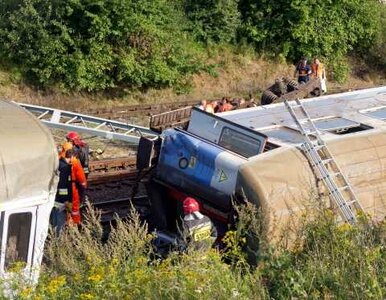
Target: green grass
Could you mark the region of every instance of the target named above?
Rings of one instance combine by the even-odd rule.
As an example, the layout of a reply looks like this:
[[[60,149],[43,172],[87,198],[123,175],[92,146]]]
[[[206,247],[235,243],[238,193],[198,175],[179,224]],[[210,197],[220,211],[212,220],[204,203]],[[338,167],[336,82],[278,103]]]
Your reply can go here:
[[[118,222],[107,243],[100,243],[101,229],[97,221],[99,216],[92,211],[81,232],[74,228],[70,228],[58,239],[51,238],[47,246],[47,262],[44,266],[39,282],[35,289],[21,284],[16,289],[19,299],[271,299],[321,299],[383,299],[386,294],[386,255],[385,250],[386,222],[374,223],[362,216],[358,226],[337,225],[330,211],[322,213],[313,221],[305,218],[291,247],[285,247],[279,244],[270,244],[264,236],[258,211],[251,205],[239,209],[239,223],[236,229],[227,233],[225,240],[226,247],[224,251],[212,250],[201,252],[190,249],[184,254],[173,253],[165,260],[155,258],[151,245],[152,236],[147,233],[146,225],[140,223],[137,214],[133,212],[130,222]],[[249,242],[255,240],[260,239],[259,251],[253,251]],[[254,260],[257,264],[249,265],[247,260]],[[244,253],[248,249],[249,257]]]

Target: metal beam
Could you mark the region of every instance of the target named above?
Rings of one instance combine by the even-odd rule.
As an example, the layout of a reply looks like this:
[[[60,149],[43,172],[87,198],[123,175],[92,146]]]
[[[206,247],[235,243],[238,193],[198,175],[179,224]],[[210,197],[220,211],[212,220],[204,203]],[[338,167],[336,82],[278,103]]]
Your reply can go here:
[[[141,136],[154,137],[158,136],[158,134],[148,128],[122,122],[99,118],[67,111],[45,107],[27,104],[18,103],[14,102],[33,114],[46,125],[51,128],[55,128],[70,131],[74,131],[97,136],[109,139],[125,141],[129,143],[138,144],[139,140]]]

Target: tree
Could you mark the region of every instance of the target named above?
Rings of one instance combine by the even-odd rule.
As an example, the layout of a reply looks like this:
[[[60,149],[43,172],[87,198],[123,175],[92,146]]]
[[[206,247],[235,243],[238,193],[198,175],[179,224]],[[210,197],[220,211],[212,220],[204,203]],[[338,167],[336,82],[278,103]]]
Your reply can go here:
[[[319,55],[329,58],[342,57],[352,50],[366,49],[373,40],[378,29],[379,21],[379,3],[375,0],[262,0],[258,1],[252,0],[240,0],[239,7],[242,17],[243,27],[240,33],[240,37],[245,37],[249,42],[253,43],[258,50],[279,55],[294,60],[303,55]]]
[[[173,1],[159,0],[18,0],[18,5],[11,5],[12,1],[7,0],[0,4],[1,13],[0,18],[0,37],[2,41],[0,49],[2,59],[10,61],[19,68],[27,79],[42,86],[59,85],[67,89],[84,90],[92,91],[118,87],[157,87],[174,85],[185,75],[199,70],[202,65],[198,48],[182,31],[182,13],[176,9]]]
[[[188,18],[192,23],[192,30],[197,39],[205,43],[213,42],[217,43],[222,42],[234,42],[236,31],[240,24],[240,14],[238,10],[238,0],[184,0],[184,9]]]

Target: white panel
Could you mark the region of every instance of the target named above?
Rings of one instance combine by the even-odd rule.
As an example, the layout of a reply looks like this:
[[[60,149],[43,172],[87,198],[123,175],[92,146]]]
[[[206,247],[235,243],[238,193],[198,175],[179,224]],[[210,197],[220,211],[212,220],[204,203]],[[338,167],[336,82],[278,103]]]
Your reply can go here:
[[[236,185],[238,171],[241,164],[243,164],[246,160],[240,157],[228,152],[224,151],[218,155],[215,161],[215,170],[214,175],[211,181],[211,186],[230,195],[234,193]]]

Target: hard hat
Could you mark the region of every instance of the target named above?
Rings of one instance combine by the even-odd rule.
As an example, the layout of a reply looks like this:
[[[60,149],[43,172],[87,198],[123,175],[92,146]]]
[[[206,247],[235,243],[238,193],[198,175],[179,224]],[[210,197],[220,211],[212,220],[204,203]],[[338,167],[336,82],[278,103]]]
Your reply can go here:
[[[80,136],[75,132],[68,132],[66,136],[66,139],[70,141],[72,141],[79,140],[80,138]]]
[[[73,145],[69,142],[64,142],[62,146],[61,145],[61,150],[59,154],[60,157],[65,157],[65,155],[66,151],[72,149],[73,147]]]
[[[191,214],[191,213],[199,211],[199,205],[197,201],[194,198],[188,197],[183,201],[183,210],[185,214]]]
[[[63,150],[66,151],[73,148],[73,145],[69,142],[64,142],[62,146]]]

